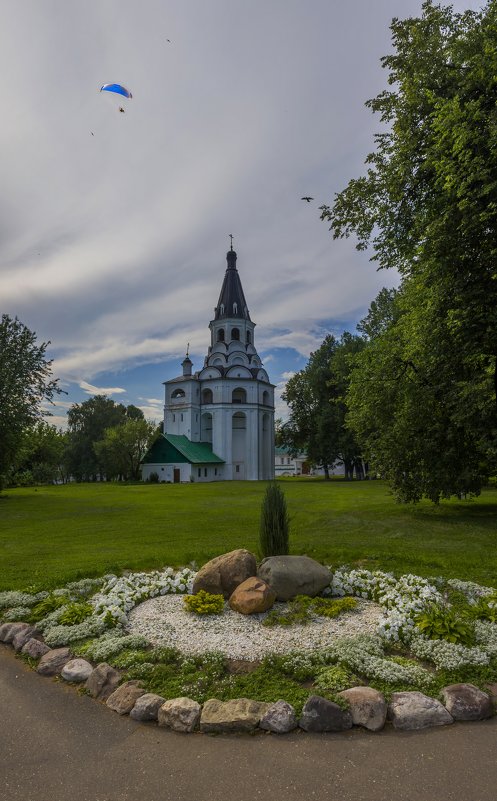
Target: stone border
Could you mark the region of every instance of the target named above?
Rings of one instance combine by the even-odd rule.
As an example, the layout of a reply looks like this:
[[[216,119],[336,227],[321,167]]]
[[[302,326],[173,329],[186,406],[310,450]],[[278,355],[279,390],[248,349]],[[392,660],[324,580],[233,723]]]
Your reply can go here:
[[[340,732],[359,726],[370,731],[380,731],[389,719],[396,730],[418,730],[434,726],[447,725],[457,721],[485,720],[493,716],[497,702],[497,683],[488,686],[489,693],[485,693],[473,685],[464,683],[447,686],[441,690],[442,702],[418,692],[394,692],[388,705],[381,692],[367,686],[350,688],[339,693],[343,706],[316,695],[310,695],[298,720],[294,708],[284,700],[271,703],[241,698],[224,701],[209,699],[202,706],[192,699],[186,698],[165,699],[158,695],[146,692],[136,680],[120,683],[121,674],[105,662],[94,666],[85,659],[75,658],[68,647],[50,649],[34,626],[24,622],[0,624],[0,642],[12,645],[15,651],[39,659],[36,671],[43,676],[60,676],[66,681],[84,686],[89,695],[105,703],[111,709],[121,715],[129,714],[136,721],[156,721],[158,725],[179,732],[229,733],[252,732],[259,730],[281,734],[299,729],[310,732]]]

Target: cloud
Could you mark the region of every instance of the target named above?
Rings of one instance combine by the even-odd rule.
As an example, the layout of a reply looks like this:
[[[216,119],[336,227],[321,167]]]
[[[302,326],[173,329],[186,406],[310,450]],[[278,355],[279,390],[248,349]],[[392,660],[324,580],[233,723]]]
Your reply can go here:
[[[119,387],[111,387],[107,388],[101,387],[97,387],[90,384],[85,381],[80,381],[79,384],[80,388],[84,390],[87,394],[92,395],[112,395],[126,393],[126,389]]]

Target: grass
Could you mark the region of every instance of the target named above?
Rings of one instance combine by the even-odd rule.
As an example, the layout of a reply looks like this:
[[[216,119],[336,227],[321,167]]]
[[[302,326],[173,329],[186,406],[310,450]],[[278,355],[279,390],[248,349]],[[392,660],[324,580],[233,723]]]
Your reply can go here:
[[[260,508],[266,486],[265,482],[223,482],[207,484],[160,485],[81,484],[8,490],[0,496],[0,589],[52,588],[82,577],[100,575],[108,571],[139,570],[185,565],[194,560],[199,565],[221,553],[241,547],[257,552]],[[285,492],[290,518],[290,549],[292,554],[306,554],[326,564],[339,565],[344,563],[401,573],[410,572],[423,576],[438,575],[468,579],[495,586],[497,573],[497,489],[487,489],[475,501],[449,501],[436,507],[427,502],[414,506],[397,505],[383,481],[347,482],[291,478],[279,482]]]

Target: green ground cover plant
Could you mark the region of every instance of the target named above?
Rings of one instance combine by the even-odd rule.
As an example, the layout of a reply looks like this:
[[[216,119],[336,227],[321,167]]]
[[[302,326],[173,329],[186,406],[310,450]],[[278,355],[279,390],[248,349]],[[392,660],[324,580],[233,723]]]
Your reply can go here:
[[[334,618],[339,616],[345,612],[351,611],[357,607],[357,599],[349,597],[332,599],[332,598],[312,597],[300,595],[288,603],[286,609],[281,612],[277,611],[270,611],[263,621],[263,625],[268,627],[279,626],[289,626],[297,624],[305,625],[315,616],[321,616],[330,618]]]
[[[261,500],[267,486],[265,482],[223,482],[208,484],[168,485],[81,484],[8,490],[0,498],[0,589],[51,589],[74,580],[127,570],[147,570],[169,565],[202,564],[218,554],[241,546],[257,552]],[[306,554],[324,563],[353,565],[425,576],[464,577],[487,585],[494,583],[497,572],[497,488],[486,489],[475,501],[446,501],[435,507],[427,501],[414,506],[397,505],[382,481],[347,482],[292,478],[282,481],[292,525],[291,553]]]

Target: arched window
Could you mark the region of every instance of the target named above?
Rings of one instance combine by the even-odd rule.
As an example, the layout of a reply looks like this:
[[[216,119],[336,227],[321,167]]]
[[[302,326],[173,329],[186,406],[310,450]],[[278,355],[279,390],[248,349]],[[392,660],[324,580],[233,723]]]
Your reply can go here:
[[[238,309],[237,302],[234,302],[233,305],[233,314],[236,315],[238,314]]]
[[[220,314],[220,315],[224,315],[225,308],[223,303],[221,303],[219,308]]]
[[[224,342],[225,338],[225,333],[223,328],[220,328],[217,333],[217,341],[220,342]]]
[[[211,389],[204,389],[202,392],[202,404],[208,404],[213,403],[213,394]]]
[[[178,399],[185,398],[185,391],[182,389],[178,389],[174,390],[171,396],[172,399]]]
[[[240,338],[240,332],[238,328],[233,328],[231,331],[231,339],[234,340],[239,340]]]
[[[262,397],[262,401],[263,405],[269,405],[269,392],[265,390],[263,393]]]
[[[232,403],[245,403],[247,402],[246,397],[246,390],[242,388],[238,388],[234,390],[233,389],[232,398]]]
[[[251,344],[251,333],[252,332],[248,331],[246,333],[246,344],[249,345]]]

